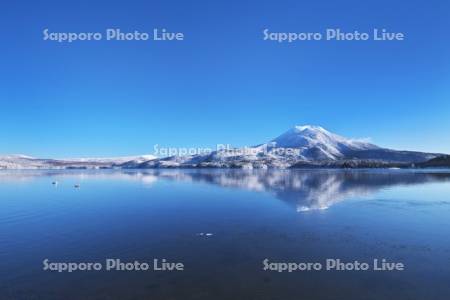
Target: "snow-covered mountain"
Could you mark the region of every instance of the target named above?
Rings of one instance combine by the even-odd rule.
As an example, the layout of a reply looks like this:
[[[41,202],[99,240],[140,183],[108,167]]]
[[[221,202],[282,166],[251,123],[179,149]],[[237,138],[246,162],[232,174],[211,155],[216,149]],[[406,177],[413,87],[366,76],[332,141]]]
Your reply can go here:
[[[306,160],[333,160],[345,158],[347,154],[352,151],[369,150],[379,149],[381,147],[365,142],[346,138],[330,132],[319,126],[305,125],[303,126],[296,126],[271,141],[270,144],[275,147],[286,148],[294,148],[298,149],[302,158]]]
[[[38,168],[42,166],[42,162],[32,157],[18,154],[19,155],[10,155],[0,156],[0,169],[34,169]]]
[[[209,154],[184,156],[175,156],[152,160],[138,165],[124,164],[123,167],[144,168],[208,167],[221,168],[274,168],[307,167],[388,167],[399,164],[404,165],[427,161],[438,156],[439,154],[408,151],[400,151],[383,148],[361,140],[347,138],[330,132],[319,126],[303,125],[294,127],[266,143],[251,147],[235,149],[226,149],[215,151]]]
[[[108,168],[116,167],[128,162],[139,164],[157,158],[152,155],[133,156],[110,158],[81,158],[59,159],[41,159],[19,154],[20,155],[10,155],[0,156],[0,169],[61,169],[80,168],[85,169]]]
[[[175,156],[159,158],[149,155],[130,157],[106,158],[79,158],[58,160],[54,159],[41,159],[20,155],[0,156],[0,169],[12,169],[99,168],[232,168],[252,169],[257,168],[288,168],[295,167],[300,168],[323,167],[331,168],[380,167],[406,167],[433,159],[443,154],[408,151],[399,151],[380,147],[362,140],[347,138],[330,132],[320,126],[304,125],[294,127],[277,137],[265,143],[256,146],[231,149],[225,148],[206,154],[183,156]]]

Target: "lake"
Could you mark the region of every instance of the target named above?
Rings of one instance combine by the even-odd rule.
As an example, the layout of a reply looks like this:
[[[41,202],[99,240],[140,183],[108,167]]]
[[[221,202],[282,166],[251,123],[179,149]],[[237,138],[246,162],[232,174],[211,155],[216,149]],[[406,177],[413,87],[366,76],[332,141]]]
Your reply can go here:
[[[98,171],[76,170],[66,171],[60,170],[0,171],[0,299],[281,299],[450,299],[450,170],[444,170],[211,170],[162,170],[106,170]],[[289,271],[265,270],[264,259],[276,263],[320,263],[323,267],[328,259],[346,262],[365,262],[371,265],[375,259],[404,264],[404,270],[303,270]],[[184,271],[129,271],[105,270],[104,263],[109,257],[126,262],[148,262],[153,266],[154,259],[183,263]],[[101,262],[102,270],[63,272],[44,270],[44,259],[57,263]]]

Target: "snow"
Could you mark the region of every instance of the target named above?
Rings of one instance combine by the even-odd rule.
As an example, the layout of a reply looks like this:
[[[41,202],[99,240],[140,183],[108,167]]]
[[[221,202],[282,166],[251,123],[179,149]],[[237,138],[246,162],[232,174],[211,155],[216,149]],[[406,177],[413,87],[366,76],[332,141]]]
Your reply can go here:
[[[12,154],[10,155],[0,155],[0,160],[6,160],[10,161],[19,160],[31,160],[36,158],[29,156],[21,154]]]
[[[63,169],[68,167],[89,168],[110,167],[128,162],[140,163],[156,159],[156,157],[152,155],[130,156],[126,157],[106,158],[81,158],[59,159],[40,159],[24,155],[6,155],[4,156],[0,156],[0,169]]]
[[[156,156],[150,155],[142,155],[138,156],[127,156],[123,157],[101,158],[74,158],[62,159],[62,161],[77,162],[90,162],[109,163],[114,163],[118,164],[132,161],[139,162],[149,161],[157,158]]]
[[[345,151],[356,150],[365,150],[379,148],[376,146],[368,143],[353,139],[346,138],[328,131],[322,127],[311,125],[299,125],[292,128],[270,142],[272,144],[276,147],[287,148],[297,148],[301,150],[300,154],[307,159],[337,159],[345,157]]]
[[[346,160],[362,159],[366,160],[405,161],[424,161],[437,156],[436,154],[392,150],[379,147],[366,141],[348,138],[332,133],[320,126],[310,125],[297,125],[269,142],[250,147],[231,149],[224,149],[206,154],[179,156],[175,156],[160,158],[150,155],[131,156],[110,158],[78,158],[54,160],[39,159],[20,154],[16,155],[0,156],[0,169],[5,169],[72,168],[166,168],[189,167],[238,168],[249,169],[288,168],[294,165],[309,162],[324,164]]]

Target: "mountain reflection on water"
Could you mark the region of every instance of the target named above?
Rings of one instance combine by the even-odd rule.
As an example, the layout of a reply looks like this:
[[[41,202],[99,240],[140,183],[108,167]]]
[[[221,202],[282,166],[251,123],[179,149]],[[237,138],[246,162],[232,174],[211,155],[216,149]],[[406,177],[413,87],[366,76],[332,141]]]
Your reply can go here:
[[[52,170],[44,171],[40,170],[26,171],[6,171],[0,172],[0,182],[33,180],[33,178],[45,176],[58,180],[62,180],[66,177],[78,180],[104,179],[119,180],[135,180],[147,185],[151,185],[161,180],[205,183],[228,188],[234,188],[260,192],[267,192],[284,201],[296,207],[298,212],[328,208],[338,202],[351,198],[370,195],[382,189],[402,185],[413,185],[436,182],[450,182],[450,170],[417,170],[413,171],[409,170],[248,170],[226,169],[153,169],[155,170],[107,171],[58,171]]]

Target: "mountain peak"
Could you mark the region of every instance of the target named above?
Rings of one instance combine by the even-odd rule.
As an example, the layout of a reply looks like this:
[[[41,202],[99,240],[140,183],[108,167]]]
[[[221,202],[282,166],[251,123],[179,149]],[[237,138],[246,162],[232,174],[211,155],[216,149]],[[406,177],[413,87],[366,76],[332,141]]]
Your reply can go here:
[[[326,131],[323,127],[315,125],[297,125],[292,129],[299,131],[311,130],[312,131]]]
[[[359,150],[364,150],[376,148],[378,146],[356,140],[347,138],[330,132],[320,126],[314,125],[297,125],[273,140],[270,143],[276,147],[285,148],[293,148],[300,149],[303,157],[306,159],[338,159],[344,157],[348,151]]]

